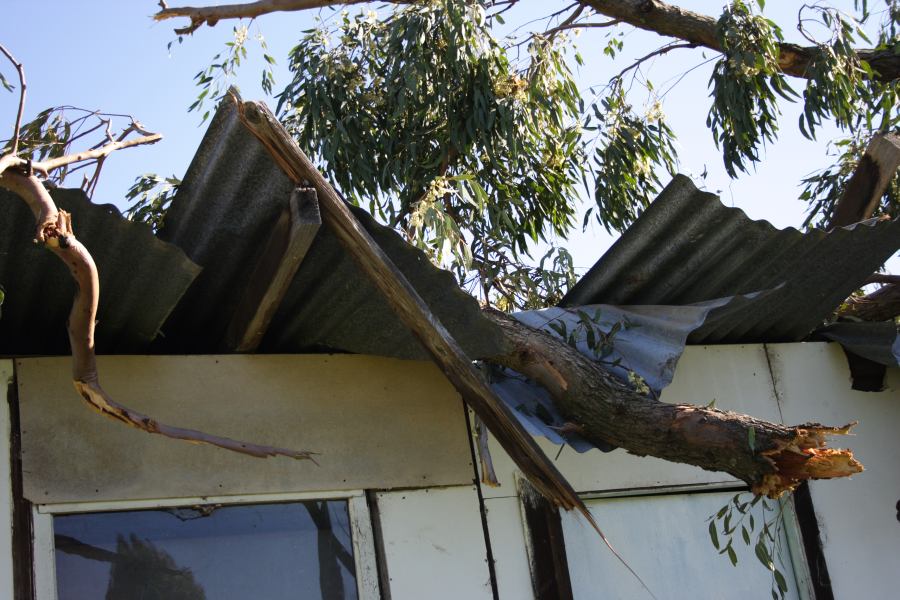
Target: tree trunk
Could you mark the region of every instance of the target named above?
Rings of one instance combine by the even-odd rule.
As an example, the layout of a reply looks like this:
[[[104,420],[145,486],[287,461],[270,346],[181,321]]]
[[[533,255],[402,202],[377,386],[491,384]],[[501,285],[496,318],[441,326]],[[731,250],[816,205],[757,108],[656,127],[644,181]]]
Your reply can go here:
[[[845,186],[842,194],[835,207],[833,216],[828,228],[833,228],[847,226],[870,218],[878,207],[900,164],[900,135],[892,133],[879,133],[873,136],[865,152]]]
[[[900,284],[889,284],[863,297],[852,297],[847,300],[838,312],[838,317],[853,317],[865,321],[884,321],[892,319],[900,314]]]
[[[648,455],[675,462],[688,463],[711,471],[724,471],[746,482],[754,493],[776,497],[805,480],[847,476],[862,471],[862,465],[854,459],[851,451],[826,448],[826,436],[846,434],[853,424],[842,427],[830,427],[817,424],[785,426],[726,411],[689,405],[664,403],[634,391],[562,341],[546,333],[534,330],[497,311],[486,309],[485,315],[502,330],[510,345],[506,354],[485,358],[491,362],[513,369],[542,385],[549,391],[559,411],[590,441],[611,443],[637,455]]]

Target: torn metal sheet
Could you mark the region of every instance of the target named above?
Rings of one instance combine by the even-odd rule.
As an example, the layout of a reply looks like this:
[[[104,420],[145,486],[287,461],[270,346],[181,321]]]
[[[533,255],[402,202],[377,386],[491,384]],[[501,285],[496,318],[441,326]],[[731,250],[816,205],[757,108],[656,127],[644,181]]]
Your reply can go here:
[[[839,343],[845,350],[884,366],[893,367],[900,366],[900,335],[897,324],[890,322],[840,322],[825,326],[815,332],[815,337]]]
[[[567,332],[575,335],[576,347],[583,354],[594,361],[600,358],[587,342],[588,332],[580,316],[585,314],[599,332],[609,332],[617,323],[621,327],[614,337],[612,353],[602,358],[603,367],[627,383],[629,370],[638,373],[657,394],[672,381],[678,359],[682,353],[689,335],[703,324],[711,311],[726,306],[736,299],[726,298],[687,306],[632,306],[590,305],[573,308],[556,307],[514,314],[516,319],[528,326],[554,333],[550,323],[562,324]]]

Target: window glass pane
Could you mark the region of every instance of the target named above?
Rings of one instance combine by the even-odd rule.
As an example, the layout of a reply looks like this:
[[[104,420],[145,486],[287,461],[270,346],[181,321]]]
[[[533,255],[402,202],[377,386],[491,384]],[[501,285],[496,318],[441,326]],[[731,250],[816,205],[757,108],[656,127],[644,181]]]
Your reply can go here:
[[[258,599],[273,600],[292,599],[351,600],[357,597],[347,501],[313,501],[301,503],[229,506],[212,510],[183,508],[58,516],[54,518],[58,600],[235,600]]]
[[[749,546],[744,543],[739,527],[732,539],[738,563],[734,568],[728,557],[720,554],[712,544],[706,519],[731,501],[735,491],[586,500],[588,508],[611,543],[657,597],[675,600],[694,600],[700,598],[752,599],[769,598],[774,581],[772,573],[761,564],[754,553],[754,545],[763,519],[773,519],[772,513],[762,516],[760,502],[755,509],[756,530]],[[561,511],[567,558],[575,600],[586,600],[632,598],[650,598],[635,578],[612,554],[594,530],[574,511]],[[789,587],[785,599],[796,600],[799,596],[783,528],[776,526],[779,538],[777,564]],[[735,511],[735,524],[742,516]],[[719,537],[723,547],[727,541]]]

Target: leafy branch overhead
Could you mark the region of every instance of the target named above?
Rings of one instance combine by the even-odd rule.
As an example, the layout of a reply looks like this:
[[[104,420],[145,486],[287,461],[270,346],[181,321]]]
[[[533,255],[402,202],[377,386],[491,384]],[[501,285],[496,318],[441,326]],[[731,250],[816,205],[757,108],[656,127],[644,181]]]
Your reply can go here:
[[[280,116],[303,147],[347,196],[404,232],[408,240],[429,252],[434,261],[454,270],[462,284],[487,302],[509,308],[534,306],[540,299],[533,278],[521,278],[535,242],[563,240],[579,221],[585,227],[593,218],[607,230],[624,231],[636,218],[678,166],[676,133],[665,119],[665,90],[657,91],[644,67],[674,52],[715,52],[707,124],[731,178],[751,169],[784,126],[777,102],[801,102],[804,110],[797,127],[812,139],[826,121],[833,121],[855,143],[844,143],[837,164],[807,177],[802,197],[810,203],[810,223],[824,224],[870,136],[898,128],[897,80],[900,73],[897,0],[885,0],[883,8],[858,0],[853,17],[822,4],[803,5],[795,23],[778,24],[766,18],[763,0],[733,0],[716,19],[656,0],[584,0],[547,6],[547,16],[509,31],[503,20],[516,14],[518,0],[434,0],[428,3],[395,1],[393,10],[379,15],[371,10],[334,12],[303,33],[286,61],[292,77],[277,95]],[[608,64],[622,61],[627,29],[634,26],[675,40],[607,75],[609,83],[584,90],[575,85],[572,69],[587,68],[576,46],[579,35],[603,36]],[[234,38],[196,78],[200,90],[192,111],[219,96],[248,53],[248,41],[257,38],[263,50],[263,91],[274,89],[273,59],[265,48],[258,22],[233,26]],[[156,20],[187,17],[191,25],[178,31],[180,37],[223,20],[260,17],[268,13],[358,4],[315,0],[265,0],[243,4],[201,7],[166,7],[155,15]],[[595,201],[580,221],[575,218],[582,184]],[[898,200],[891,185],[876,212],[893,212]],[[788,43],[783,32],[796,25],[806,45]],[[563,270],[552,275],[560,283],[570,278]]]
[[[747,483],[754,493],[775,498],[806,480],[848,476],[863,470],[850,451],[828,448],[828,437],[847,434],[851,428],[813,424],[791,427],[705,407],[662,403],[635,377],[629,387],[571,347],[569,330],[557,328],[561,341],[487,308],[482,315],[502,343],[493,356],[467,356],[401,273],[350,212],[330,182],[445,266],[485,303],[509,310],[553,301],[574,279],[571,255],[554,244],[576,225],[581,184],[597,200],[589,215],[609,229],[623,230],[633,222],[677,165],[675,134],[664,119],[663,100],[644,72],[646,61],[703,46],[719,53],[710,86],[709,125],[732,177],[751,166],[778,131],[777,97],[794,100],[786,75],[805,76],[803,131],[812,137],[827,118],[860,139],[896,127],[896,77],[890,74],[898,11],[892,10],[873,50],[859,51],[851,47],[861,32],[845,17],[828,11],[809,11],[832,35],[804,49],[784,43],[780,27],[762,16],[763,2],[731,1],[718,21],[652,0],[585,0],[561,7],[524,36],[508,40],[496,32],[517,1],[436,0],[398,4],[390,14],[340,12],[304,31],[286,63],[292,76],[278,97],[278,119],[261,103],[243,102],[229,93],[243,126],[255,135],[295,184],[313,186],[323,209],[323,221],[484,422],[536,487],[563,508],[578,508],[596,526],[579,497],[473,366],[473,358],[511,368],[544,387],[561,414],[597,446],[611,444],[630,452],[727,472]],[[110,115],[66,109],[46,111],[20,129],[20,117],[0,164],[0,182],[35,207],[38,239],[71,264],[79,288],[70,322],[76,389],[90,405],[116,419],[145,430],[261,456],[277,454],[312,459],[312,453],[250,444],[165,425],[113,402],[100,386],[92,344],[98,298],[97,271],[86,249],[75,239],[70,218],[56,208],[38,175],[95,160],[86,189],[91,190],[102,163],[112,150],[156,140],[133,119],[114,135]],[[628,23],[679,39],[618,70],[584,96],[572,74],[584,61],[574,45],[578,25],[607,36],[606,57],[620,58],[625,38],[615,29]],[[156,18],[190,17],[180,36],[225,19],[334,5],[330,0],[261,0],[257,2],[202,8],[163,8]],[[224,51],[194,78],[200,90],[191,110],[199,112],[219,96],[248,55],[249,26],[239,23]],[[158,229],[179,180],[144,174],[127,193],[135,202],[129,215]],[[600,361],[609,361],[611,343],[622,328],[596,329],[596,319],[583,313],[578,326]],[[257,34],[264,55],[263,90],[272,92],[274,60]],[[91,132],[103,140],[82,153],[70,151]],[[538,266],[527,264],[537,242],[550,242]],[[19,76],[23,105],[25,82],[21,65],[11,58]],[[860,20],[869,18],[867,2],[861,3]],[[641,84],[648,94],[637,102]],[[734,533],[730,519],[723,533]]]
[[[482,6],[448,1],[406,7],[381,20],[373,12],[352,16],[344,13],[334,26],[308,30],[291,53],[288,63],[293,77],[279,96],[279,113],[288,128],[351,200],[367,204],[372,212],[405,231],[409,239],[430,250],[437,259],[480,273],[480,283],[492,287],[490,271],[505,251],[513,256],[526,253],[530,245],[550,234],[563,235],[573,226],[576,186],[582,175],[583,154],[579,118],[579,93],[567,67],[562,46],[540,37],[529,44],[528,57],[516,68],[492,34]]]

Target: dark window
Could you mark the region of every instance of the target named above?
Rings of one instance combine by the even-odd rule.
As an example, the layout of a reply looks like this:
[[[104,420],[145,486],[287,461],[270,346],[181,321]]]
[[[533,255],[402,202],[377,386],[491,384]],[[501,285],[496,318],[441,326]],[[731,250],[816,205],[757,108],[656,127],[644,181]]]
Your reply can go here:
[[[353,600],[357,595],[347,501],[339,500],[277,504],[165,509],[68,515],[54,517],[58,600],[284,600],[290,599]]]

